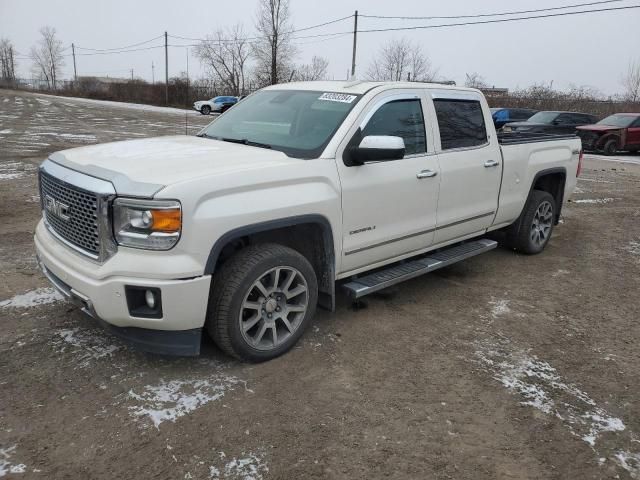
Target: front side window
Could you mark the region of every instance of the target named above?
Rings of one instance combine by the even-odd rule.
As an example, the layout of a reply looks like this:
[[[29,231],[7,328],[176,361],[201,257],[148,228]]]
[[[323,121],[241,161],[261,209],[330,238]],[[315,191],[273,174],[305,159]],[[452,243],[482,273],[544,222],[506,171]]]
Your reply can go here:
[[[392,101],[381,106],[372,116],[365,127],[362,132],[362,137],[373,135],[397,136],[403,138],[405,146],[405,155],[410,155],[424,153],[426,152],[426,140],[424,120],[420,99],[404,99]]]
[[[634,117],[632,116],[616,114],[609,116],[604,119],[596,123],[602,125],[622,127],[629,127],[633,123]],[[639,119],[636,123],[640,122],[640,117]]]
[[[467,148],[482,145],[487,143],[487,135],[482,108],[479,101],[471,100],[445,99],[434,99],[434,103],[440,132],[441,146],[443,150],[459,148]]]

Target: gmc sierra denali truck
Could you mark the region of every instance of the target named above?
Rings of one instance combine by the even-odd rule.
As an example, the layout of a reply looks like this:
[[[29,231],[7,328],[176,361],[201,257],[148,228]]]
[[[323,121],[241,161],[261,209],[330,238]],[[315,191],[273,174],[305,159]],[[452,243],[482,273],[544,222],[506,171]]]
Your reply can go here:
[[[54,153],[41,165],[39,173],[43,217],[34,235],[37,254],[44,273],[60,291],[115,334],[145,350],[164,354],[197,355],[204,329],[224,352],[246,361],[263,361],[284,353],[294,345],[309,324],[317,306],[334,310],[336,283],[355,299],[367,294],[495,248],[498,243],[484,237],[489,231],[504,230],[510,247],[528,254],[540,253],[547,244],[564,202],[574,189],[582,158],[580,139],[572,135],[496,134],[489,107],[479,90],[430,84],[355,82],[306,82],[271,86],[253,94],[216,119],[196,136],[171,136],[87,146]]]

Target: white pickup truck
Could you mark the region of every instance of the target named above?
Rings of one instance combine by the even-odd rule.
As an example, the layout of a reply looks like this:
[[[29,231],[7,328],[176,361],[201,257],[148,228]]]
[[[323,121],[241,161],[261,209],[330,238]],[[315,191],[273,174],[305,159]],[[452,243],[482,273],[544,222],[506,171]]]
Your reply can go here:
[[[36,229],[35,242],[40,265],[48,278],[64,294],[117,335],[150,352],[184,355],[198,355],[203,328],[224,352],[247,361],[264,361],[288,351],[310,323],[317,305],[334,310],[336,283],[355,298],[495,248],[497,242],[483,237],[490,231],[503,230],[511,247],[528,254],[542,252],[560,216],[561,206],[574,189],[581,164],[581,145],[578,137],[516,134],[497,135],[486,100],[478,90],[433,84],[358,82],[307,82],[272,86],[255,93],[213,121],[196,136],[172,136],[88,146],[54,153],[42,164],[39,175],[43,218]]]

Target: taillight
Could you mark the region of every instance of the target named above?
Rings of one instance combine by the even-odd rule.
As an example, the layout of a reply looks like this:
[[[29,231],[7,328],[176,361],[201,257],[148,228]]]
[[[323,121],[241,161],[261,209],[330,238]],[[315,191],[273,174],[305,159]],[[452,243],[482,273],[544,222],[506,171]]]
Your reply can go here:
[[[583,160],[584,153],[582,149],[581,148],[579,155],[579,159],[576,173],[576,177],[579,177],[580,173],[581,173]]]

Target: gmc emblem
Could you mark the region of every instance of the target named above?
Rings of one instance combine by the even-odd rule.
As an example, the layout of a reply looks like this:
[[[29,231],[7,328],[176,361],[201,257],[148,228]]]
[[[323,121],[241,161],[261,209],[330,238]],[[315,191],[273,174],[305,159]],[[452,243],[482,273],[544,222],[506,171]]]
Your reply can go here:
[[[69,212],[69,206],[66,204],[57,200],[51,196],[47,194],[44,199],[44,207],[46,210],[62,220],[69,221],[70,218],[68,214]]]

